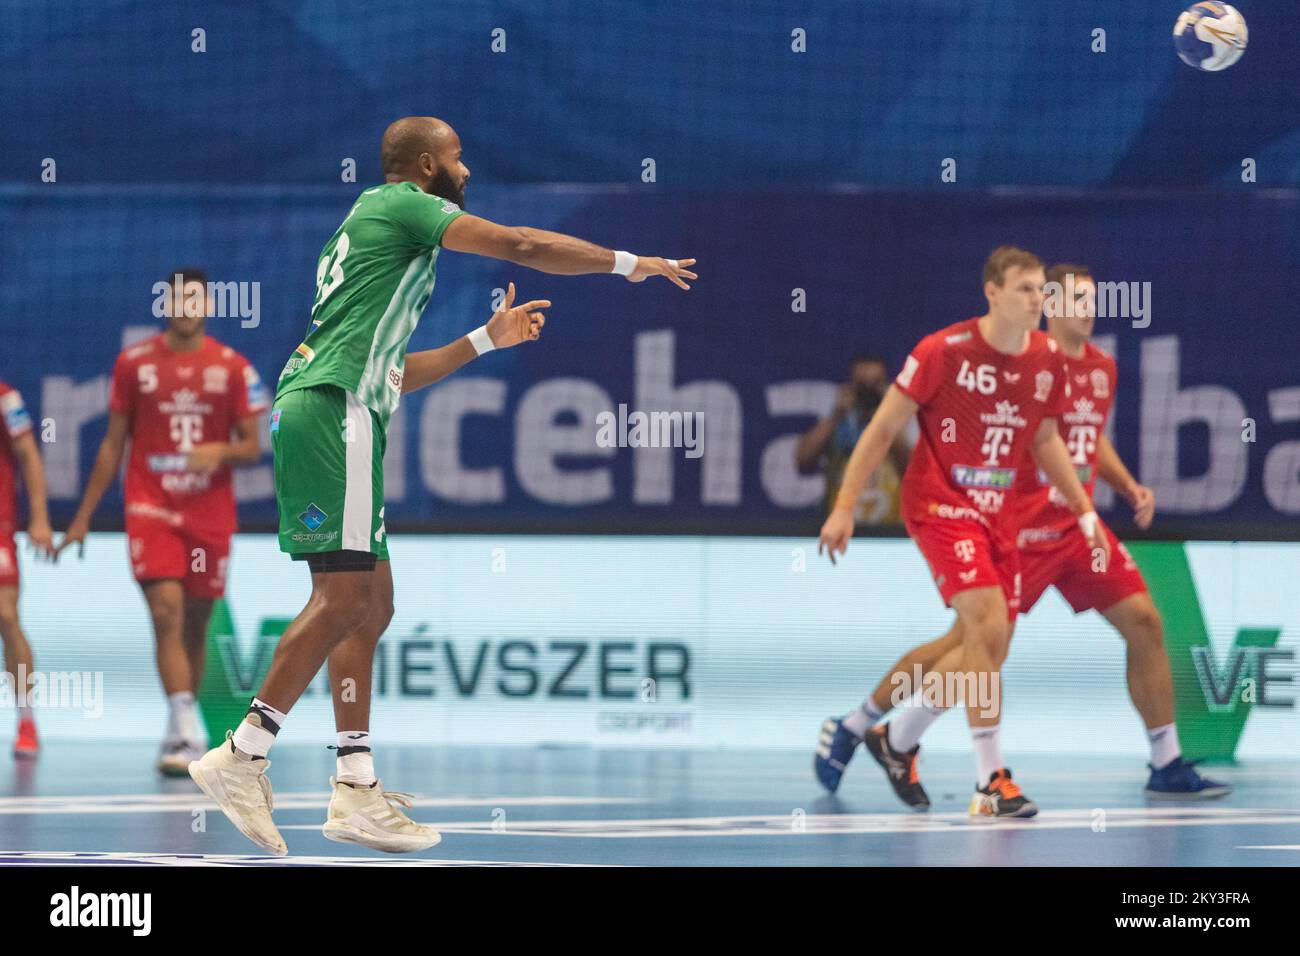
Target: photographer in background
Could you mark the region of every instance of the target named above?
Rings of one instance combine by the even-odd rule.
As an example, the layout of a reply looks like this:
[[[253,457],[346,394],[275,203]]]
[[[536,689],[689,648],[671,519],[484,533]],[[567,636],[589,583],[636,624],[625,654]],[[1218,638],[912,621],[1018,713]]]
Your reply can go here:
[[[884,359],[870,352],[860,352],[852,358],[850,369],[850,379],[840,387],[831,413],[819,421],[802,436],[796,448],[796,463],[800,472],[806,474],[823,468],[826,480],[822,511],[829,513],[836,499],[847,462],[859,437],[880,403],[891,382]],[[858,525],[888,525],[901,523],[899,508],[900,483],[916,439],[913,425],[894,443],[886,460],[863,492],[855,510],[855,520]]]

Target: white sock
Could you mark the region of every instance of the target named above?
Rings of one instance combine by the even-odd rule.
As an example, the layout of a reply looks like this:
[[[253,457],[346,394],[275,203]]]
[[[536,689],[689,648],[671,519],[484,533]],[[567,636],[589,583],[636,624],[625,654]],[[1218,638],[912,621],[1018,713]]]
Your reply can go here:
[[[17,708],[17,716],[20,723],[26,720],[34,720],[34,711],[30,705],[25,704]]]
[[[1003,767],[1000,739],[1000,725],[989,727],[971,728],[971,735],[976,757],[979,787],[983,788],[987,786],[994,772]]]
[[[842,723],[846,728],[860,738],[881,719],[884,713],[875,703],[873,697],[869,696],[858,707],[843,718]]]
[[[188,692],[178,692],[168,695],[169,715],[167,734],[168,738],[179,738],[188,741],[201,741],[207,736],[200,733],[194,693]]]
[[[287,714],[281,712],[255,697],[250,706],[250,710],[233,735],[232,742],[237,749],[251,756],[265,757],[274,741],[276,735],[287,718]]]
[[[890,748],[899,753],[906,753],[915,746],[932,723],[945,713],[947,709],[936,709],[922,703],[917,695],[906,704],[899,708],[887,726],[887,737]]]
[[[1166,766],[1174,760],[1181,756],[1181,750],[1175,723],[1171,723],[1155,728],[1151,728],[1148,732],[1151,750],[1151,763],[1154,768],[1160,769]]]
[[[336,759],[336,778],[338,782],[357,786],[368,787],[373,785],[377,779],[374,772],[373,754],[371,750],[372,739],[368,731],[338,731],[336,739],[336,746],[341,753]]]

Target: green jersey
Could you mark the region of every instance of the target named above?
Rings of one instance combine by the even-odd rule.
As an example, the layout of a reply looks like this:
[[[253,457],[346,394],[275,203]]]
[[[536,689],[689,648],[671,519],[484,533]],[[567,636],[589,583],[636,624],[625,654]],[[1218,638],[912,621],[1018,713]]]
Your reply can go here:
[[[293,390],[329,384],[351,392],[385,424],[399,404],[407,344],[434,287],[436,266],[443,231],[464,212],[454,203],[426,193],[412,182],[401,182],[365,189],[323,250],[317,269],[316,294],[307,335],[283,368],[277,387],[276,399]]]

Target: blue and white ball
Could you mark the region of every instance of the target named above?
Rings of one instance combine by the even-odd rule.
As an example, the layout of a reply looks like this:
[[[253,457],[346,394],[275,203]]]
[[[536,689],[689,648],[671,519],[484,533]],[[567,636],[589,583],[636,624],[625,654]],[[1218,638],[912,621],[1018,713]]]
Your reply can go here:
[[[1174,43],[1179,57],[1187,64],[1199,70],[1212,72],[1224,70],[1237,62],[1245,52],[1248,38],[1247,25],[1240,12],[1229,4],[1218,2],[1198,2],[1187,9],[1177,19],[1173,33]]]

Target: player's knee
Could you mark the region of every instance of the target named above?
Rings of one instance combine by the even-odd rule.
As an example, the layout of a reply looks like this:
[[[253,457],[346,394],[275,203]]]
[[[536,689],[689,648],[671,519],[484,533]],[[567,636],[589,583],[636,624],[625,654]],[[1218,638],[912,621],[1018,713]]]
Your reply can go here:
[[[177,632],[181,627],[183,616],[183,612],[179,602],[167,601],[154,601],[149,608],[156,636],[161,637],[169,636]]]
[[[993,659],[998,665],[1006,658],[1011,635],[1011,628],[1004,615],[991,613],[977,616],[969,622],[963,622],[964,641],[972,642],[985,654]]]
[[[1147,605],[1136,610],[1127,623],[1122,633],[1128,643],[1145,649],[1154,650],[1162,647],[1164,642],[1162,620],[1154,606]]]
[[[372,613],[371,624],[375,641],[379,638],[387,629],[394,615],[394,607],[391,595],[376,600]]]

